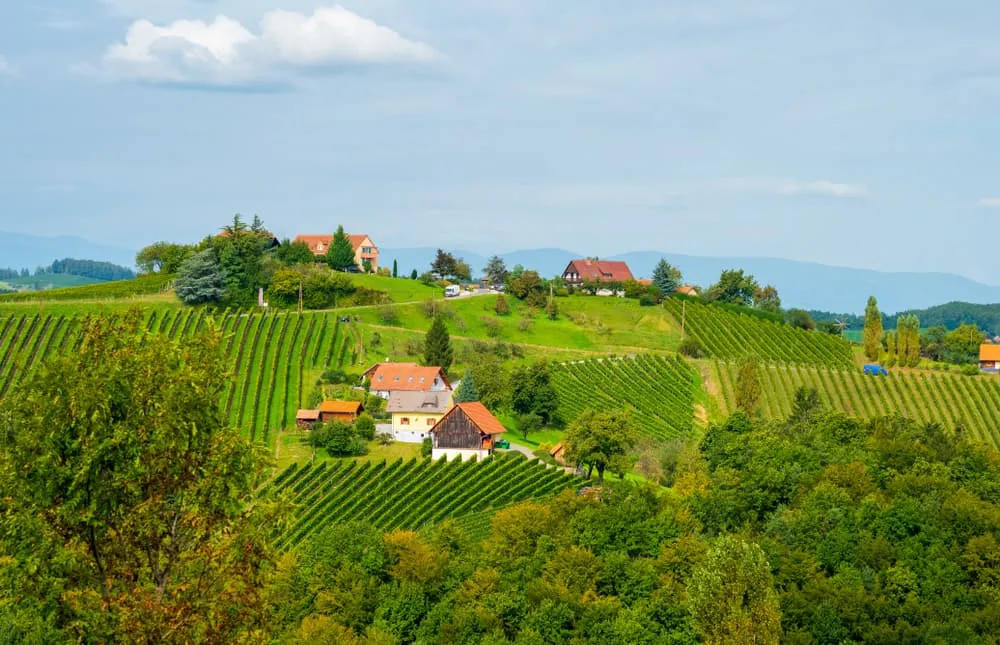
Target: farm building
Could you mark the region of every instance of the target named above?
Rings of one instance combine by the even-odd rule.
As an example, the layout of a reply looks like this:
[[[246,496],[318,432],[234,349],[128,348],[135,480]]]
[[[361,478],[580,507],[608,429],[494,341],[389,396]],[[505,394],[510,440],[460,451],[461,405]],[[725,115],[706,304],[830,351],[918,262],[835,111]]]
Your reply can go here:
[[[980,346],[979,359],[980,369],[985,372],[1000,372],[1000,344],[995,344],[985,343]]]
[[[451,392],[394,391],[390,394],[386,409],[392,416],[392,432],[394,440],[409,443],[420,443],[443,417],[451,407]]]
[[[358,268],[364,268],[366,261],[370,266],[370,271],[375,272],[378,268],[378,248],[367,234],[348,234],[347,236],[351,243],[355,253],[355,258]],[[332,242],[334,235],[297,235],[294,242],[305,243],[316,256],[325,256]]]
[[[424,367],[414,363],[394,363],[387,362],[377,364],[365,372],[362,376],[362,382],[370,382],[370,392],[388,400],[391,392],[400,391],[433,392],[449,392],[453,389],[441,367]]]
[[[435,425],[431,433],[433,438],[432,459],[443,457],[448,459],[474,457],[481,459],[488,457],[493,453],[494,443],[497,437],[507,431],[504,427],[480,402],[458,403]]]
[[[319,414],[319,420],[323,423],[328,423],[331,421],[336,420],[348,423],[353,423],[364,409],[360,402],[355,401],[327,400],[322,402],[318,410]]]
[[[301,409],[297,411],[296,418],[296,425],[300,428],[307,429],[319,421],[320,415],[320,411],[317,409]]]
[[[687,285],[683,285],[676,288],[676,293],[693,297],[698,297],[698,292],[693,286]]]
[[[620,283],[634,279],[633,275],[627,264],[622,261],[610,261],[586,259],[572,260],[567,266],[562,275],[565,282],[571,285],[579,285],[585,282],[615,282]]]

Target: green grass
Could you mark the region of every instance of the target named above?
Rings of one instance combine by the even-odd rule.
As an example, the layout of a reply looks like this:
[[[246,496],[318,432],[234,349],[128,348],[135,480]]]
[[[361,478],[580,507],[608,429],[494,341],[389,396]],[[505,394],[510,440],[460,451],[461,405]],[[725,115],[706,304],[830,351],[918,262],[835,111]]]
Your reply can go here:
[[[356,285],[370,289],[385,292],[393,302],[401,303],[443,297],[443,290],[439,287],[425,285],[419,281],[406,278],[396,278],[374,275],[351,274],[352,280]]]
[[[315,451],[308,441],[309,431],[294,429],[282,432],[275,446],[275,472],[282,472],[293,464],[302,466],[311,461],[315,463],[326,461],[344,461],[344,459],[331,457],[322,449]],[[368,454],[351,460],[378,462],[385,460],[392,461],[399,459],[405,460],[419,458],[421,450],[421,444],[395,442],[385,447],[376,441],[372,441],[367,444]]]
[[[279,548],[293,548],[304,539],[334,524],[362,519],[381,529],[421,529],[448,519],[486,513],[524,500],[546,498],[562,490],[579,486],[579,478],[528,460],[518,454],[504,454],[482,461],[432,461],[425,459],[367,460],[333,460],[293,466],[279,474],[273,485],[276,490],[286,494],[297,507],[285,533],[279,539]]]
[[[761,364],[762,396],[761,413],[770,418],[786,418],[790,413],[795,390],[802,385],[816,387],[824,406],[863,418],[893,414],[900,414],[922,422],[938,422],[952,429],[960,423],[965,426],[970,438],[1000,447],[1000,377],[982,375],[972,377],[926,371],[896,369],[887,377],[865,376],[860,369],[842,370],[799,365]],[[734,410],[734,396],[737,368],[736,364],[719,362],[717,368],[722,382],[721,403],[725,412]]]
[[[0,295],[0,303],[12,303],[17,302],[32,303],[62,300],[87,301],[92,303],[108,300],[130,299],[153,294],[167,293],[174,276],[154,274],[130,280],[97,283],[80,286],[36,292],[27,292]]]
[[[32,290],[48,290],[75,287],[93,284],[103,283],[106,281],[86,277],[67,274],[44,274],[37,276],[22,277],[5,280],[4,283],[14,287],[26,288]]]

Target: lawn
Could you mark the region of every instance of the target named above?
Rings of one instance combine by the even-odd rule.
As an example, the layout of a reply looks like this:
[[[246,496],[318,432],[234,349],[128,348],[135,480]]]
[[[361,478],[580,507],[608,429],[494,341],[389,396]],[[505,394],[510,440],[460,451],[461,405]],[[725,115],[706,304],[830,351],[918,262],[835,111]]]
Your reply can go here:
[[[410,302],[443,297],[443,290],[436,286],[427,286],[419,281],[406,278],[394,278],[376,275],[358,274],[352,274],[352,281],[359,286],[374,290],[386,292],[393,301],[399,303]]]
[[[302,466],[313,458],[313,449],[308,442],[308,431],[291,430],[282,432],[279,440],[276,445],[276,472],[281,472],[293,463],[297,462]],[[368,452],[365,456],[349,458],[364,461],[379,462],[383,460],[391,462],[401,458],[407,460],[420,457],[421,445],[416,444],[396,442],[384,447],[375,441],[367,443]],[[317,462],[334,459],[327,454],[325,450],[315,450],[315,458]]]

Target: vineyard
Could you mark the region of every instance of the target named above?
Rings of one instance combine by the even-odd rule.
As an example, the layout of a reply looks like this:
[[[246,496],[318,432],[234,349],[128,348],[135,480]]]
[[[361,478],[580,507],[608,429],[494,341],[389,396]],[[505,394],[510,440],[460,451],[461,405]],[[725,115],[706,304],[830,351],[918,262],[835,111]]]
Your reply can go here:
[[[39,291],[29,291],[12,294],[6,294],[0,295],[0,302],[31,302],[39,300],[48,301],[93,300],[128,298],[151,294],[160,293],[170,289],[173,279],[173,275],[150,274],[135,279],[106,282],[102,282],[80,286]]]
[[[789,415],[795,390],[802,385],[815,387],[826,407],[864,418],[897,413],[924,422],[939,422],[951,428],[962,424],[972,439],[1000,446],[1000,379],[984,376],[971,377],[931,372],[894,372],[888,377],[865,376],[858,370],[827,369],[797,365],[761,364],[762,393],[762,413],[771,418],[783,418]],[[737,366],[732,363],[715,362],[714,368],[718,376],[725,410],[733,410]]]
[[[417,460],[372,463],[349,460],[326,461],[299,467],[294,464],[280,474],[271,485],[272,489],[287,495],[298,507],[286,531],[279,539],[279,547],[292,548],[307,537],[333,524],[362,519],[380,529],[417,529],[437,523],[447,518],[466,518],[472,527],[488,523],[492,511],[523,500],[548,497],[564,489],[579,485],[580,479],[561,470],[530,461],[517,453],[497,455],[482,462],[473,461]]]
[[[559,395],[561,416],[569,423],[586,408],[601,410],[630,408],[641,435],[656,439],[669,439],[686,435],[691,429],[694,419],[694,395],[699,383],[697,372],[681,358],[641,355],[634,358],[585,360],[558,365],[553,375],[553,382]]]
[[[732,313],[723,309],[694,302],[671,298],[666,300],[664,305],[679,322],[683,321],[686,336],[697,340],[709,357],[721,359],[732,359],[748,356],[755,356],[761,359],[815,365],[834,368],[850,368],[854,363],[851,348],[847,342],[835,336],[763,320],[747,315]]]
[[[333,315],[322,313],[300,315],[225,311],[211,315],[201,308],[150,310],[146,315],[146,329],[176,338],[191,336],[206,325],[210,316],[223,333],[223,345],[232,373],[221,402],[226,415],[232,425],[242,428],[250,438],[267,442],[272,438],[272,431],[294,425],[295,413],[300,407],[317,373],[327,368],[356,363],[359,349],[358,332],[351,323],[342,323]],[[82,319],[75,316],[31,313],[0,316],[0,396],[6,394],[38,362],[65,349],[73,347],[78,340]]]

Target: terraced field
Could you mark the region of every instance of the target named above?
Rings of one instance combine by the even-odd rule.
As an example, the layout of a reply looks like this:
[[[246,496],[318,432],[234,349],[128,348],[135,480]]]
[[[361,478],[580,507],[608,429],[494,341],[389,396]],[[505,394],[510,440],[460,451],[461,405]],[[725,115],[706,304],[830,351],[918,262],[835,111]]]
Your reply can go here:
[[[334,460],[300,467],[293,465],[279,475],[270,486],[278,491],[287,494],[298,507],[287,530],[279,539],[279,547],[292,548],[307,537],[333,524],[363,519],[381,529],[419,529],[449,518],[465,518],[474,526],[488,524],[491,512],[517,502],[548,497],[562,490],[579,485],[582,480],[575,476],[527,459],[517,453],[507,453],[479,462],[474,461],[416,460],[372,463],[353,460]]]
[[[558,365],[553,374],[553,382],[559,395],[561,413],[565,421],[570,422],[586,408],[602,410],[628,407],[634,411],[634,418],[642,435],[657,439],[669,439],[686,435],[691,429],[694,419],[694,395],[699,383],[697,372],[679,356],[669,357],[641,355],[634,358],[609,359],[592,359]]]
[[[310,385],[307,375],[331,367],[340,367],[347,361],[356,362],[359,341],[353,325],[339,322],[335,315],[324,313],[289,314],[224,312],[212,314],[203,309],[154,309],[146,313],[147,329],[175,338],[189,336],[205,326],[211,317],[222,330],[225,338],[223,345],[233,374],[221,402],[231,424],[244,429],[251,438],[269,442],[273,431],[293,425],[296,410],[300,408]],[[6,394],[40,360],[72,347],[78,342],[82,318],[75,316],[31,313],[0,315],[0,396]]]
[[[841,338],[827,334],[776,323],[694,302],[670,298],[665,301],[664,305],[680,323],[683,318],[686,335],[697,340],[711,358],[732,359],[748,356],[755,356],[761,359],[830,367],[849,368],[855,363],[850,345]]]
[[[963,423],[971,438],[1000,446],[1000,379],[988,376],[969,376],[917,371],[895,371],[888,377],[865,376],[858,370],[827,369],[801,365],[762,364],[761,371],[763,397],[762,412],[773,419],[789,416],[795,391],[801,384],[816,387],[825,406],[864,418],[896,413],[925,422],[936,421],[951,428]],[[714,368],[719,378],[724,412],[734,409],[734,387],[738,369],[735,363],[715,362]]]

